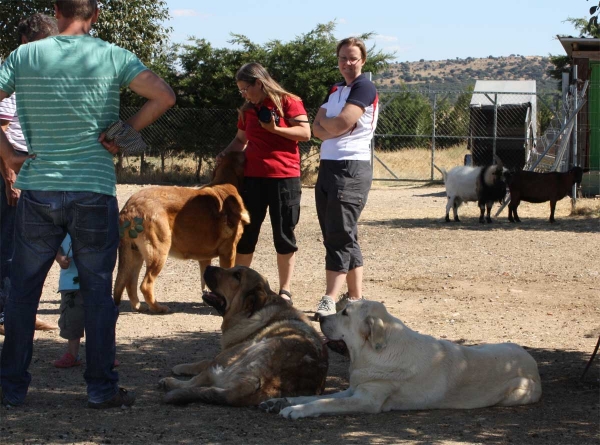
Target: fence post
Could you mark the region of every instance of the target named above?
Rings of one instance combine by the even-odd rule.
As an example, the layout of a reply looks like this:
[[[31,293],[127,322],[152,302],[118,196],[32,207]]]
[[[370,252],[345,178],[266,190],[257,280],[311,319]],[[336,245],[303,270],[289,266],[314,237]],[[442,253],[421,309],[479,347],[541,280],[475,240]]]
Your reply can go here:
[[[432,121],[433,125],[432,136],[431,155],[430,178],[432,182],[434,178],[434,165],[435,159],[436,137],[436,121],[437,99],[437,93],[434,93],[433,102],[433,114]]]
[[[498,117],[498,95],[496,92],[494,95],[494,115],[493,136],[493,155],[492,164],[494,164],[495,163],[497,143],[497,139]]]
[[[572,133],[572,162],[573,166],[578,166],[579,164],[577,157],[578,157],[578,146],[577,148],[578,140],[578,117],[576,113],[574,120],[574,123]],[[578,69],[577,65],[573,65],[572,72],[573,70],[573,78],[574,82],[573,86],[574,108],[577,109],[578,103]],[[572,210],[575,208],[577,196],[576,197],[577,188],[577,184],[573,183],[572,189],[571,200]],[[567,169],[568,171],[568,164]]]
[[[568,103],[569,82],[570,76],[568,72],[562,72],[562,102],[563,106],[561,108],[562,114],[560,117],[562,125],[567,121],[568,117],[568,112],[566,104]]]

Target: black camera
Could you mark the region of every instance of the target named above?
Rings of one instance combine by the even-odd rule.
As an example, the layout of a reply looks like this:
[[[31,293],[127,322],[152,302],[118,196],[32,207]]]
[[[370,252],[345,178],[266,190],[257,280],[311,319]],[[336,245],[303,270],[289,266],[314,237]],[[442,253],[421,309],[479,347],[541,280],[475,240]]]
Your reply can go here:
[[[272,119],[274,119],[277,126],[279,125],[280,118],[275,111],[270,109],[263,105],[256,111],[259,120],[264,123],[270,123]]]

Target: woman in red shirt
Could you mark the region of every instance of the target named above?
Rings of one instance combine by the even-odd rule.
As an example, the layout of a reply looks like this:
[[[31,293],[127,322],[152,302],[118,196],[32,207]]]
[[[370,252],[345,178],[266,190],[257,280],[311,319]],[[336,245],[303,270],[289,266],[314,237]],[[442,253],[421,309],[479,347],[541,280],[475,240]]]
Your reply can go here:
[[[287,91],[272,78],[262,65],[255,63],[248,63],[240,68],[236,75],[236,83],[245,101],[239,111],[237,135],[218,158],[228,151],[244,151],[246,160],[242,196],[252,222],[246,226],[237,248],[236,265],[250,266],[262,224],[269,209],[277,260],[280,290],[279,294],[291,303],[291,278],[293,273],[297,248],[294,230],[299,219],[301,190],[299,141],[309,141],[311,134],[307,114],[301,99],[297,96]]]

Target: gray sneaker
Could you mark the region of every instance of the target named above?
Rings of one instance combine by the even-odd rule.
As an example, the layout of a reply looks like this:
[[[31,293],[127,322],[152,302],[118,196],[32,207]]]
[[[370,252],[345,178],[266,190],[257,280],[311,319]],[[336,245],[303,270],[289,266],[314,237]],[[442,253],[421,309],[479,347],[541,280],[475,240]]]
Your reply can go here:
[[[336,312],[342,311],[342,310],[346,308],[347,304],[359,300],[355,300],[351,299],[348,292],[345,292],[339,299],[336,303]],[[364,300],[364,297],[361,297],[361,300]]]
[[[323,296],[320,301],[315,312],[314,320],[319,321],[320,317],[323,317],[337,313],[335,309],[336,305],[334,301],[331,297],[327,296]]]

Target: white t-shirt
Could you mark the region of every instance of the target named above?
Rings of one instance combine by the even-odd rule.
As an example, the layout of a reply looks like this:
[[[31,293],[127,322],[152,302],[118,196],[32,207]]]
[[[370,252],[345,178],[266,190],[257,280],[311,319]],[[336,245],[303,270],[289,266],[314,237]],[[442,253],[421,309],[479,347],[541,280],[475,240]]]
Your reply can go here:
[[[366,75],[362,74],[349,85],[344,82],[335,84],[330,90],[327,100],[321,107],[327,110],[326,117],[337,117],[347,103],[353,104],[363,108],[364,112],[354,126],[347,132],[341,136],[323,141],[321,145],[320,160],[371,160],[371,149],[370,145],[377,123],[379,110],[378,105],[378,95],[375,85],[364,76]]]
[[[24,152],[28,152],[26,142],[21,127],[17,112],[15,94],[13,94],[0,102],[0,120],[4,120],[9,121],[9,125],[7,129],[6,134],[8,140],[14,148],[16,150]]]

